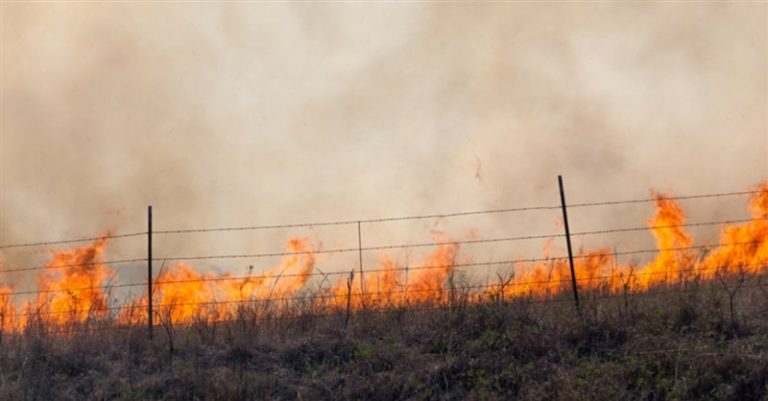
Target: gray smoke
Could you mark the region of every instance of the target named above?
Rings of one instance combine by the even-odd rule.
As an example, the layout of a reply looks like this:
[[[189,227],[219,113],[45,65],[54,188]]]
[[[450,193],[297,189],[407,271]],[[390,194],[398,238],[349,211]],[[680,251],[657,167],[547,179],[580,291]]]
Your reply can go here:
[[[420,214],[559,203],[555,176],[564,174],[570,202],[648,197],[649,187],[686,194],[742,190],[768,177],[767,24],[766,3],[648,4],[635,3],[529,4],[50,4],[2,3],[2,219],[0,231],[2,244],[97,235],[108,228],[123,233],[145,230],[145,205],[154,204],[158,229],[285,223]],[[429,228],[442,228],[461,238],[474,228],[484,238],[559,232],[557,211],[550,214],[478,217],[451,222],[394,223],[365,227],[365,240],[369,245],[429,240]],[[291,235],[316,235],[326,248],[356,246],[356,230],[352,227],[158,238],[159,256],[272,252]],[[634,206],[573,211],[575,230],[642,225],[652,207]],[[704,221],[746,216],[743,198],[686,204],[692,220]],[[501,244],[474,251],[473,260],[521,256],[542,246]],[[143,238],[117,243],[111,249],[110,258],[142,257]],[[637,237],[583,239],[583,244],[617,243],[625,247],[653,244],[647,234]],[[46,255],[26,250],[4,253],[6,265],[40,263]],[[222,270],[244,269],[249,262],[220,261],[212,266]],[[327,257],[328,269],[343,268],[352,260]],[[714,231],[703,231],[699,236],[711,240]]]

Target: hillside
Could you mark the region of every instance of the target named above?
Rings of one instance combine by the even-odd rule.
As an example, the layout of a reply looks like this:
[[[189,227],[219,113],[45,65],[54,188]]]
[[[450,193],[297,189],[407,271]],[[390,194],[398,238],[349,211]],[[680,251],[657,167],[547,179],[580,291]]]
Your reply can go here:
[[[164,318],[150,341],[146,327],[120,326],[111,319],[79,323],[63,330],[40,323],[30,325],[22,335],[5,335],[0,350],[0,400],[226,400],[261,399],[278,400],[367,399],[504,400],[765,400],[768,396],[768,287],[759,277],[745,276],[702,282],[691,281],[639,293],[618,294],[595,291],[582,295],[582,316],[578,317],[570,298],[561,296],[549,300],[527,298],[470,304],[460,293],[446,303],[384,309],[353,310],[350,317],[344,308],[322,314],[308,306],[272,315],[266,307],[239,308],[237,319],[220,323],[205,318],[182,326]]]

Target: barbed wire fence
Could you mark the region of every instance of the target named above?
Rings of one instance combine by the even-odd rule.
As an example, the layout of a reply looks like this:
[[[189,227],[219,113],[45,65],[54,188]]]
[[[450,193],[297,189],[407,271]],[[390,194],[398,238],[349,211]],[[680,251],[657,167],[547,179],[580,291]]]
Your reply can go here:
[[[129,310],[144,310],[150,335],[154,329],[153,318],[159,310],[191,306],[199,308],[216,305],[243,305],[256,302],[262,303],[319,302],[336,306],[344,305],[344,297],[348,308],[353,296],[357,296],[361,306],[365,308],[366,300],[379,301],[397,294],[408,303],[408,295],[418,299],[417,294],[424,293],[445,296],[446,288],[408,288],[408,273],[423,270],[450,270],[451,274],[462,269],[504,265],[513,267],[522,264],[549,263],[569,267],[568,274],[560,274],[558,278],[549,277],[545,280],[509,281],[496,284],[456,286],[451,282],[451,290],[469,293],[490,294],[499,293],[503,297],[506,289],[518,287],[536,287],[557,289],[559,295],[570,282],[576,309],[580,313],[578,291],[580,286],[607,280],[617,280],[617,275],[601,275],[578,278],[574,269],[574,262],[591,256],[573,254],[570,244],[570,237],[611,234],[663,229],[677,229],[748,223],[758,218],[699,222],[671,225],[619,227],[600,230],[568,232],[567,209],[637,204],[655,202],[657,198],[651,198],[566,204],[561,185],[561,205],[555,205],[479,210],[437,214],[413,215],[394,217],[266,225],[215,227],[198,227],[163,230],[152,230],[151,205],[148,210],[148,231],[82,238],[9,244],[0,244],[0,250],[82,244],[101,240],[117,240],[140,237],[147,238],[148,256],[110,260],[100,260],[84,263],[47,264],[38,266],[3,269],[3,273],[48,271],[98,265],[137,264],[147,262],[147,281],[75,288],[51,288],[14,292],[13,295],[44,296],[48,294],[65,293],[69,294],[117,288],[130,288],[146,289],[146,302],[91,308],[87,314],[106,314]],[[260,274],[244,276],[223,276],[176,280],[159,280],[152,268],[152,261],[173,261],[253,259],[298,255],[296,251],[202,255],[172,255],[158,259],[152,256],[152,236],[174,236],[198,233],[215,233],[322,227],[329,226],[351,227],[357,230],[357,246],[312,250],[311,254],[358,254],[358,266],[351,266],[330,272],[314,271],[303,273]],[[492,215],[562,210],[566,228],[564,233],[517,236],[503,236],[492,238],[375,245],[363,245],[362,236],[364,227],[386,222],[443,219],[466,216]],[[503,243],[533,240],[553,240],[562,239],[568,242],[568,256],[521,259],[505,259],[479,262],[430,265],[409,265],[385,269],[366,269],[363,264],[363,254],[372,251],[393,250],[473,244]],[[334,275],[339,283],[349,276],[348,289],[339,294],[324,292],[306,295],[218,301],[214,300],[152,304],[154,297],[153,286],[165,287],[200,282],[217,282],[259,280],[278,280],[293,277],[319,277],[326,281]],[[393,273],[405,275],[405,285],[385,292],[366,290],[364,274]],[[645,249],[612,253],[613,257],[664,252],[693,251],[709,251],[728,246],[752,246],[755,240],[738,243]],[[630,272],[634,278],[650,275],[713,274],[729,266],[719,265],[705,269],[681,268],[649,272]],[[742,191],[670,197],[663,198],[670,200],[689,200],[754,195],[760,191]],[[15,317],[27,319],[35,317],[75,313],[71,311],[28,310]],[[360,289],[351,290],[352,276],[359,271]],[[538,300],[544,302],[564,302],[550,297]],[[757,268],[765,266],[753,265],[739,268]]]

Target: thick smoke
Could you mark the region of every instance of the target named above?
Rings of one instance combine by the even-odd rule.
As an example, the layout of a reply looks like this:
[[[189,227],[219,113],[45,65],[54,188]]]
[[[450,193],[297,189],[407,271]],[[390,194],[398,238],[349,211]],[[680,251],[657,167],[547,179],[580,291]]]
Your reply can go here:
[[[766,4],[747,4],[401,4],[2,4],[2,217],[2,244],[95,235],[109,228],[121,233],[145,230],[145,205],[154,204],[157,229],[351,219],[558,203],[556,176],[563,173],[572,202],[646,197],[650,187],[681,194],[742,190],[768,177],[768,104]],[[292,232],[158,238],[159,256],[274,251]],[[558,214],[493,216],[442,224],[459,237],[475,227],[485,237],[557,232]],[[642,224],[652,206],[574,211],[572,224],[580,230]],[[428,240],[430,224],[366,226],[365,240],[372,244]],[[744,199],[690,204],[691,219],[710,220],[743,217]],[[350,227],[302,232],[320,237],[325,247],[356,245],[356,232]],[[111,248],[112,258],[140,257],[144,244],[142,237]],[[40,254],[5,252],[6,265],[40,260]],[[621,237],[625,246],[652,242],[646,233],[644,238]]]

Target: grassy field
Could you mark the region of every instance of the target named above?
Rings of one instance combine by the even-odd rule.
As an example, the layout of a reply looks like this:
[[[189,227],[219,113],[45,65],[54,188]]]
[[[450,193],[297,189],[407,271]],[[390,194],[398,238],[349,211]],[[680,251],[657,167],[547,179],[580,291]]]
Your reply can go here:
[[[576,312],[568,293],[551,299],[490,300],[483,303],[468,302],[462,294],[448,302],[383,309],[320,311],[310,305],[297,305],[277,316],[258,306],[242,308],[236,319],[224,322],[199,321],[188,325],[173,325],[162,319],[151,340],[145,327],[120,327],[113,321],[94,321],[66,328],[32,324],[22,335],[4,334],[0,348],[0,399],[5,400],[387,400],[768,400],[768,287],[754,276],[741,283],[736,279],[661,287],[641,293],[583,293],[581,314]]]

